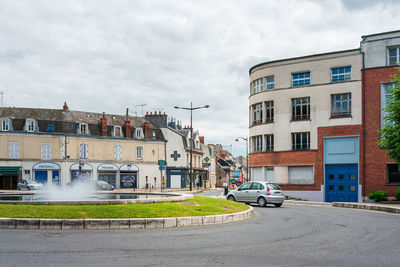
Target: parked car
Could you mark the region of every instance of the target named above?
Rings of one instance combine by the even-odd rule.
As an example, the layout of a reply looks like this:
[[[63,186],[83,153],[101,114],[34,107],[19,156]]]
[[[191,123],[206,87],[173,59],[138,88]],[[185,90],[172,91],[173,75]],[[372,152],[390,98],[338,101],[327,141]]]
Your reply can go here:
[[[20,190],[42,190],[43,188],[43,184],[35,180],[30,180],[26,179],[28,180],[23,180],[17,184],[17,189]]]
[[[98,190],[114,190],[114,186],[104,181],[101,181],[99,180],[95,182],[96,188]]]
[[[236,189],[229,191],[226,197],[228,200],[242,202],[249,204],[250,203],[258,203],[259,206],[263,207],[269,204],[273,204],[277,207],[280,207],[284,201],[284,197],[281,189],[278,184],[264,182],[260,182],[248,182],[242,185]]]

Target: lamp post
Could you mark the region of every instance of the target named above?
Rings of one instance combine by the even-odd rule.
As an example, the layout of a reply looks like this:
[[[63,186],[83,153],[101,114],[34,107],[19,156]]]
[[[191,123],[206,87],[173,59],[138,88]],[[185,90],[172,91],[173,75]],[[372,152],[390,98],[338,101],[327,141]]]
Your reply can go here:
[[[248,138],[241,137],[237,137],[235,140],[237,143],[239,140],[240,139],[244,139],[242,140],[246,141],[246,161],[247,159],[246,163],[247,161],[246,166],[247,164],[246,169],[246,173],[247,183],[249,180],[249,170],[248,155]]]
[[[192,114],[193,110],[195,110],[203,108],[209,108],[209,105],[202,106],[198,107],[193,107],[192,103],[191,101],[190,108],[184,107],[180,107],[176,106],[173,108],[178,109],[190,110],[190,191],[192,191],[192,182],[193,184],[192,177],[192,155],[193,137],[192,118]]]

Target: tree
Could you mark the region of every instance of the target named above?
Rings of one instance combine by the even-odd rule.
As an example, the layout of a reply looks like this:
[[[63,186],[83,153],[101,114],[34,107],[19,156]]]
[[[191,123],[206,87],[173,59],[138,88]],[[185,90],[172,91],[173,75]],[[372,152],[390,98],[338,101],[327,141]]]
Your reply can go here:
[[[384,119],[387,122],[383,126],[379,131],[380,139],[378,142],[381,148],[387,149],[386,153],[390,158],[394,159],[400,168],[400,74],[400,66],[395,68],[399,72],[392,76],[395,80],[395,84],[389,88],[391,94],[387,97],[386,102],[385,114]]]

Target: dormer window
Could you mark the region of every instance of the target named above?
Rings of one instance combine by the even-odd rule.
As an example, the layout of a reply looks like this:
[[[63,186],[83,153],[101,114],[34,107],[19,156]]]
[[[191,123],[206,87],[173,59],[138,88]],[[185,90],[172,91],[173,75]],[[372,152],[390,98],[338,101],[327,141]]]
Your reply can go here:
[[[122,137],[122,130],[121,126],[114,126],[114,136],[117,137]]]
[[[10,129],[10,124],[9,119],[2,119],[1,122],[1,131],[9,131]]]
[[[151,131],[151,137],[152,139],[156,139],[156,132],[155,131]]]
[[[85,123],[80,123],[79,126],[79,134],[83,135],[87,135],[88,133],[88,125]]]
[[[26,131],[30,132],[34,132],[36,127],[35,126],[36,122],[35,124],[35,120],[29,119],[27,119],[26,122]]]
[[[137,128],[135,132],[135,137],[138,139],[143,139],[143,129],[141,128]]]

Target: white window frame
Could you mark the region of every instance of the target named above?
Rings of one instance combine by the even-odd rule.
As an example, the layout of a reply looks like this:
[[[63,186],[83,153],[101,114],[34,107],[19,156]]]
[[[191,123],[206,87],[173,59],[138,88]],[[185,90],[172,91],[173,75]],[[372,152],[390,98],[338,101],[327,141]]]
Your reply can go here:
[[[114,159],[117,160],[122,160],[122,146],[120,145],[115,145],[114,148]]]
[[[264,78],[259,78],[261,79],[254,80],[252,83],[253,89],[253,93],[258,93],[264,91]]]
[[[311,72],[309,71],[303,71],[305,72],[300,72],[292,73],[292,87],[296,87],[307,86],[311,84]],[[294,77],[297,75],[298,75],[298,77]]]
[[[274,122],[274,101],[268,101],[264,103],[265,109],[265,122],[267,123]]]
[[[393,81],[391,82],[385,82],[381,83],[381,128],[382,126],[390,122],[386,122],[384,118],[386,116],[386,112],[385,110],[387,106],[387,97],[391,95],[392,94],[388,93],[388,88],[392,86],[396,86],[395,82]]]
[[[396,66],[396,63],[399,62],[400,62],[400,47],[388,47],[387,51],[388,57],[388,66]],[[396,54],[394,57],[395,59],[394,65],[393,63],[392,65],[390,61],[392,57],[390,55],[390,50],[394,50]]]
[[[51,158],[51,144],[46,143],[42,143],[41,146],[41,159],[44,160],[50,160]]]
[[[114,130],[113,133],[114,137],[123,137],[122,131],[122,127],[120,126],[114,126]],[[120,129],[119,130],[120,135],[117,135],[116,133],[116,129]]]
[[[258,103],[253,105],[253,125],[260,124],[263,122],[263,105],[262,103]]]
[[[266,77],[265,80],[265,86],[266,90],[273,90],[274,88],[274,76],[268,76],[270,77]]]
[[[1,131],[10,131],[10,120],[8,119],[2,119],[1,122]]]
[[[141,128],[136,128],[135,131],[135,137],[138,139],[143,139],[143,129]]]
[[[88,159],[88,144],[84,143],[80,143],[79,148],[79,158],[82,159]]]
[[[84,135],[88,135],[89,133],[88,128],[88,124],[86,123],[80,123],[79,126],[79,134]],[[81,129],[84,128],[84,130]]]
[[[254,136],[253,139],[253,152],[262,152],[263,150],[263,136],[261,135],[259,136]]]
[[[331,82],[336,83],[334,82],[339,82],[351,80],[351,66],[344,66],[342,67],[335,67],[331,68]],[[337,70],[337,73],[334,73],[334,70]]]
[[[136,149],[136,156],[138,160],[141,159],[143,159],[143,146],[137,146]]]
[[[19,142],[9,142],[9,158],[12,159],[19,159],[20,157],[20,149]]]
[[[332,94],[331,97],[331,118],[350,117],[351,115],[351,103],[352,105],[351,93],[343,93],[341,94]],[[343,104],[346,103],[347,107],[346,111],[343,110]],[[340,108],[336,108],[339,104]]]
[[[274,150],[274,135],[265,135],[265,145],[266,143],[265,148],[266,146],[265,151],[268,152],[273,152]]]
[[[26,122],[26,131],[29,132],[34,132],[36,129],[36,121],[32,119],[27,119]]]
[[[292,150],[295,151],[305,151],[310,150],[310,132],[299,132],[297,133],[293,133],[291,134],[292,142]],[[300,142],[298,145],[297,142],[297,136],[300,136]]]

